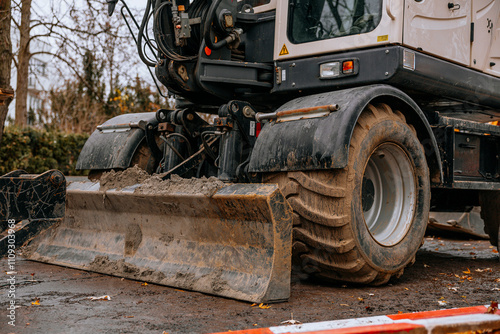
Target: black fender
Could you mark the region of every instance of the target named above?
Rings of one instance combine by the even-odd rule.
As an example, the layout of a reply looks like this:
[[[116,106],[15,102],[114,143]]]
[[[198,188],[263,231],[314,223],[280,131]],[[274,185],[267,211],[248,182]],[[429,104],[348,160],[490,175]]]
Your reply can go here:
[[[385,103],[391,106],[394,110],[398,110],[406,117],[407,123],[412,125],[416,129],[417,135],[424,148],[431,175],[431,180],[436,183],[442,182],[442,166],[438,146],[426,116],[415,102],[410,97],[400,90],[388,85],[378,84],[318,94],[296,98],[282,105],[277,111],[283,111],[329,105],[338,105],[339,109],[324,117],[313,118],[282,122],[278,123],[273,121],[264,125],[256,142],[252,154],[248,171],[257,173],[266,172],[308,170],[343,168],[347,167],[350,142],[355,125],[361,113],[369,103]]]
[[[145,133],[144,126],[149,123],[155,126],[158,124],[154,112],[149,113],[144,113],[124,114],[115,117],[98,126],[86,142],[79,156],[76,166],[76,170],[89,170],[124,169],[129,167],[135,152],[145,139]]]

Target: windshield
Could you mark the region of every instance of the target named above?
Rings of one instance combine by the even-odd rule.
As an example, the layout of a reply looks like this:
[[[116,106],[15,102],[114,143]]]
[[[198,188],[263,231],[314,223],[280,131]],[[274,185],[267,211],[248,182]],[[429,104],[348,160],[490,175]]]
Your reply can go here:
[[[380,22],[382,10],[382,0],[290,0],[290,11],[288,31],[289,39],[294,43],[301,43],[369,32],[375,29]]]

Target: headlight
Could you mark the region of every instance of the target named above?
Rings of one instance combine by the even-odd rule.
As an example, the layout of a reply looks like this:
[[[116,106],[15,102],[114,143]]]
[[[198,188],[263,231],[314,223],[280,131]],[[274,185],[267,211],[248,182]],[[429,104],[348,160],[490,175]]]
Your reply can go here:
[[[332,62],[328,63],[325,63],[320,65],[320,77],[323,78],[330,78],[334,77],[339,76],[340,72],[340,62]]]

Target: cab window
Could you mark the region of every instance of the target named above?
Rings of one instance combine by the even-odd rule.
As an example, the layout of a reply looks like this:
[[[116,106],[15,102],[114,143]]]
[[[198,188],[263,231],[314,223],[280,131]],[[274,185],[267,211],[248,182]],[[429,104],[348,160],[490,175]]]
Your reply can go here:
[[[290,0],[288,34],[290,40],[294,43],[302,43],[339,37],[360,34],[369,32],[375,29],[381,21],[383,0]]]

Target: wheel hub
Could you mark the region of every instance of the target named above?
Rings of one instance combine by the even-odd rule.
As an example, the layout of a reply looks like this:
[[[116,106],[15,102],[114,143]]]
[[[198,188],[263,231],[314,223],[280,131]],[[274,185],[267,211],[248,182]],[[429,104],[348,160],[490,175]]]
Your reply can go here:
[[[365,177],[363,178],[362,191],[362,202],[363,212],[369,211],[373,206],[374,202],[375,192],[373,181]]]
[[[365,168],[361,192],[363,213],[366,225],[372,236],[379,244],[386,246],[392,246],[400,242],[407,233],[412,221],[416,203],[416,187],[414,167],[404,150],[395,144],[391,143],[386,143],[379,146],[372,154]]]

